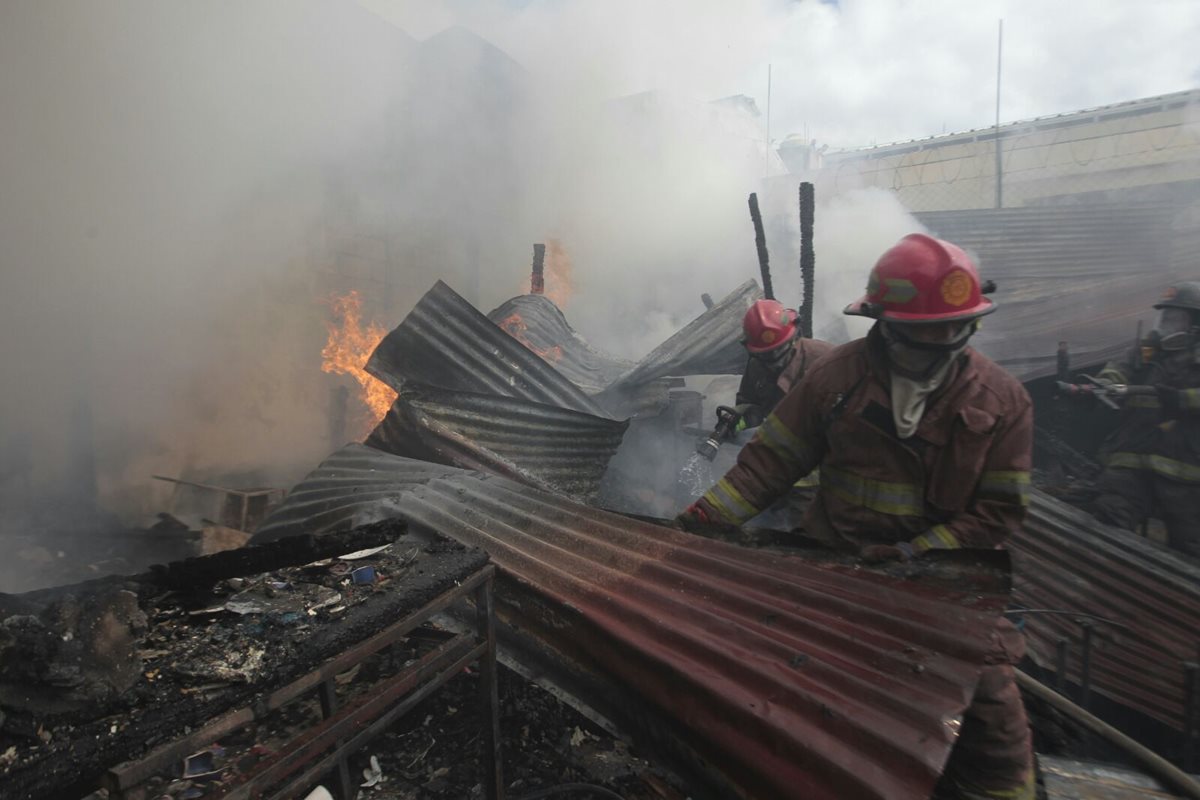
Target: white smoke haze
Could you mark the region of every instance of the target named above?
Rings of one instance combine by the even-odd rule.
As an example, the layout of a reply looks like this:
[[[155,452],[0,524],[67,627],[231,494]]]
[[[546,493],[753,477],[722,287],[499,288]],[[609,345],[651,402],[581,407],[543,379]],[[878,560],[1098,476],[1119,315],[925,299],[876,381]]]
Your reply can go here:
[[[777,289],[785,302],[799,302],[793,186],[769,190],[762,180],[783,170],[766,145],[766,64],[773,64],[772,139],[802,130],[836,147],[991,124],[996,17],[1006,17],[1005,118],[1031,116],[1187,88],[1197,79],[1193,50],[1200,12],[1195,3],[869,2],[635,2],[631,0],[424,2],[301,0],[201,3],[46,1],[0,6],[0,375],[0,462],[11,465],[28,437],[36,495],[66,492],[81,438],[93,439],[104,504],[139,522],[166,498],[148,493],[150,473],[215,478],[239,473],[286,485],[330,450],[328,396],[338,380],[319,371],[328,290],[360,288],[367,317],[394,326],[438,277],[486,311],[512,294],[528,272],[532,243],[556,236],[572,258],[577,291],[567,315],[588,339],[620,356],[639,357],[701,310],[700,292],[718,297],[758,272],[745,196],[762,195]],[[917,226],[885,192],[818,200],[816,235],[820,323],[857,295],[877,253]],[[761,117],[710,101],[741,93],[755,98]],[[0,504],[27,495],[0,468]]]

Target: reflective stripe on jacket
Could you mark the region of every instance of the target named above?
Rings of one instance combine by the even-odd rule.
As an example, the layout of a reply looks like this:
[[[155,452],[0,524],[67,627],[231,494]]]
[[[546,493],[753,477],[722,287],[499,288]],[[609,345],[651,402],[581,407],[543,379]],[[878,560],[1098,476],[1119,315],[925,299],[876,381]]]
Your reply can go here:
[[[734,523],[744,522],[783,494],[797,479],[820,465],[819,493],[808,515],[805,532],[846,544],[912,542],[916,549],[996,546],[1021,525],[1027,502],[1032,441],[1032,404],[1021,383],[988,359],[968,348],[945,385],[932,396],[915,435],[904,442],[897,438],[892,417],[887,372],[877,331],[864,338],[837,348],[811,369],[799,386],[787,395],[740,454],[737,464],[701,500],[707,511]]]

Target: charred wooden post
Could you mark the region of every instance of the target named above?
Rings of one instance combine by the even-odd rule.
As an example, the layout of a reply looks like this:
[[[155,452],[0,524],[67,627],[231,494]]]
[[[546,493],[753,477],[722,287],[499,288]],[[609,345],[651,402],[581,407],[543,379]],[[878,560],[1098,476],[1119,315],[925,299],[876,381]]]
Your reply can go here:
[[[534,255],[532,267],[530,293],[539,295],[544,294],[544,267],[546,247],[544,243],[536,243],[534,246]]]
[[[232,578],[263,573],[291,566],[298,566],[356,551],[390,544],[404,534],[408,528],[402,522],[393,521],[386,525],[375,525],[355,529],[347,532],[289,537],[265,544],[256,545],[152,567],[149,577],[154,583],[175,588],[199,587]]]
[[[701,300],[706,310],[710,310],[714,307],[714,302],[710,294],[706,293],[701,293]]]
[[[807,338],[813,338],[815,254],[813,242],[813,229],[815,209],[815,195],[813,183],[801,182],[799,189],[800,238],[800,266],[803,290],[803,299],[799,310],[800,336]]]
[[[755,241],[763,287],[765,299],[775,299],[770,273],[769,258],[766,242],[764,227],[756,193],[751,193],[748,200],[751,217],[755,232]]]

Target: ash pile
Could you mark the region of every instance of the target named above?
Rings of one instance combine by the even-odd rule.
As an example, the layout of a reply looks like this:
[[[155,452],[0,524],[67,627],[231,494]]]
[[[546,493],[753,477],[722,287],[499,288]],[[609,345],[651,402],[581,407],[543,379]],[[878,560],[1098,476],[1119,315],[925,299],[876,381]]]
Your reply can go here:
[[[148,753],[235,710],[260,705],[248,718],[258,721],[259,737],[224,737],[214,751],[210,745],[147,771],[154,796],[218,796],[226,784],[235,785],[284,740],[294,709],[269,707],[273,692],[344,653],[480,570],[488,562],[486,553],[440,537],[413,537],[401,521],[391,521],[325,537],[290,537],[262,547],[242,548],[171,563],[139,575],[119,577],[0,598],[0,706],[4,712],[0,751],[4,797],[82,797],[97,787],[119,765],[135,764]],[[358,671],[382,670],[381,664],[365,662],[350,674],[338,676],[343,699],[369,690],[370,680],[356,680]],[[422,646],[419,632],[388,653],[388,659],[415,660]]]

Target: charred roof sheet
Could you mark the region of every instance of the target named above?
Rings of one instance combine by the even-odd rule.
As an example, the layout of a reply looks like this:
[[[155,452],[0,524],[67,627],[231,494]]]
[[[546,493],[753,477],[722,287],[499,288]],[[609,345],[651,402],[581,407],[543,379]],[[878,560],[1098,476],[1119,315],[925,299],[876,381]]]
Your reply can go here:
[[[369,373],[399,391],[407,381],[459,391],[502,395],[598,415],[605,413],[600,404],[538,356],[507,334],[443,282],[439,281],[417,304],[401,324],[383,339],[372,354],[366,367]]]
[[[589,393],[596,393],[609,385],[634,366],[633,362],[617,358],[595,349],[569,325],[563,313],[554,302],[544,295],[527,294],[512,298],[489,313],[487,318],[553,366],[556,370]]]
[[[1009,542],[1014,564],[1014,600],[1026,608],[1081,612],[1121,623],[1115,627],[1096,620],[1091,669],[1092,690],[1183,731],[1186,695],[1183,662],[1195,661],[1200,628],[1200,567],[1179,554],[1131,533],[1103,525],[1087,514],[1035,489],[1023,530]],[[1082,648],[1082,627],[1070,614],[1028,615],[1024,626],[1031,653],[1041,665],[1053,668],[1057,641],[1065,637],[1070,643],[1068,678],[1078,683]]]
[[[538,593],[574,620],[553,635],[586,640],[600,667],[639,696],[684,723],[691,744],[752,796],[823,798],[925,798],[931,793],[956,737],[957,719],[972,697],[993,621],[1007,598],[994,581],[985,588],[961,582],[954,588],[898,578],[846,564],[822,563],[744,549],[594,509],[499,478],[414,462],[353,444],[333,455],[296,488],[255,537],[258,541],[298,532],[316,533],[391,515],[486,549],[505,574]]]
[[[629,423],[513,398],[425,387],[406,382],[392,408],[365,443],[390,453],[502,475],[545,490],[560,492],[585,502],[595,500],[606,467],[620,445]]]
[[[1024,381],[1055,374],[1057,342],[1067,341],[1074,365],[1096,364],[1124,354],[1133,345],[1138,319],[1152,320],[1152,307],[1169,283],[1196,272],[1195,234],[1188,238],[1175,222],[1178,207],[1141,204],[1026,207],[918,213],[917,219],[937,235],[963,247],[975,255],[983,278],[996,281],[999,312],[985,320],[972,344]],[[1172,252],[1181,245],[1187,248],[1182,257]],[[1195,231],[1193,221],[1182,227]]]
[[[745,368],[747,357],[741,342],[742,332],[742,320],[749,305],[764,296],[755,281],[748,281],[669,338],[655,349],[609,387],[610,392],[640,385],[661,377],[715,374],[741,374]]]

